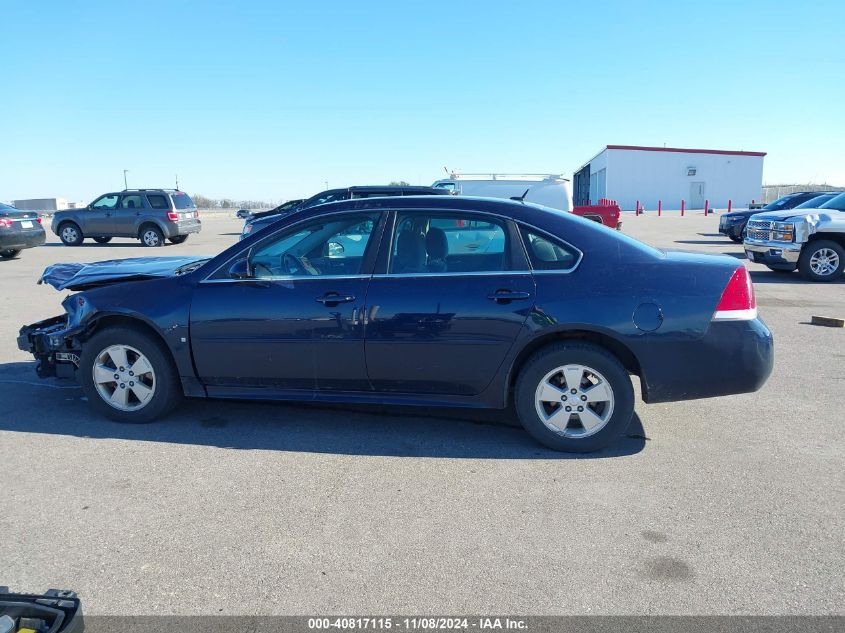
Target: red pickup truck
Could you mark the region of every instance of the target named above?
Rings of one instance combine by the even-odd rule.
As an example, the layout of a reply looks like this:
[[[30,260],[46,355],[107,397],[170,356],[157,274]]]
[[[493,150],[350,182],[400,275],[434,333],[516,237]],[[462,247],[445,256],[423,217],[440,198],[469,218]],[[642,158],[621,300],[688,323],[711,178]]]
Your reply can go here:
[[[619,206],[614,203],[609,205],[593,205],[577,206],[573,207],[572,213],[591,220],[601,223],[610,228],[621,230],[622,226],[621,215],[621,210]]]

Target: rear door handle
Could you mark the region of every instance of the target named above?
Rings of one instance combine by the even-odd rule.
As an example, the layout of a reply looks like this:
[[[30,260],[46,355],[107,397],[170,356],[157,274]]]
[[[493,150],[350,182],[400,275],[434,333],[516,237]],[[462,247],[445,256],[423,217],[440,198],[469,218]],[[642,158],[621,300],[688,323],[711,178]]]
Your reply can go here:
[[[316,298],[316,301],[327,306],[334,306],[341,303],[346,303],[354,301],[355,297],[351,295],[341,295],[337,293],[327,293],[322,296]]]
[[[524,300],[531,297],[531,293],[522,291],[511,291],[504,289],[506,290],[498,290],[494,293],[488,295],[488,299],[501,303],[504,303],[516,300]]]

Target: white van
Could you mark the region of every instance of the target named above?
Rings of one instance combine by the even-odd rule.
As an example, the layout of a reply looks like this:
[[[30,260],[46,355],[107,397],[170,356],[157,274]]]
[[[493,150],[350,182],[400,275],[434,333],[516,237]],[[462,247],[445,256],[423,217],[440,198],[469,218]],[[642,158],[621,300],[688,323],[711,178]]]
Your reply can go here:
[[[572,211],[572,194],[569,180],[560,175],[550,174],[469,174],[451,173],[449,178],[433,182],[432,187],[445,189],[455,194],[461,195],[508,199],[513,198],[522,198],[527,202],[531,202],[567,212]]]

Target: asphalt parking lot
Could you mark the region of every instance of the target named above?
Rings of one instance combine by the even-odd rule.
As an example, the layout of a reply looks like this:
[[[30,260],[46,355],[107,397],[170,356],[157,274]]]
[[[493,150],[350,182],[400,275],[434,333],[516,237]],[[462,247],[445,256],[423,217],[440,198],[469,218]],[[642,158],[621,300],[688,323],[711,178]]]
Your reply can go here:
[[[231,217],[205,215],[203,232],[182,245],[151,251],[130,240],[68,248],[50,234],[47,245],[0,264],[4,300],[0,305],[0,461],[4,474],[0,494],[0,583],[20,591],[70,588],[80,593],[86,614],[303,614],[432,613],[607,614],[840,614],[845,603],[845,480],[843,473],[845,405],[845,330],[808,325],[812,314],[845,317],[845,283],[810,284],[750,263],[762,317],[774,332],[777,358],[773,376],[758,394],[638,407],[629,434],[608,452],[574,458],[546,450],[498,414],[188,401],[168,420],[144,426],[120,425],[92,415],[74,384],[36,379],[32,358],[15,347],[19,326],[60,313],[63,294],[34,282],[48,263],[168,254],[214,254],[237,239],[241,222]],[[625,232],[657,246],[742,256],[742,248],[717,234],[718,216],[658,217],[625,217]]]

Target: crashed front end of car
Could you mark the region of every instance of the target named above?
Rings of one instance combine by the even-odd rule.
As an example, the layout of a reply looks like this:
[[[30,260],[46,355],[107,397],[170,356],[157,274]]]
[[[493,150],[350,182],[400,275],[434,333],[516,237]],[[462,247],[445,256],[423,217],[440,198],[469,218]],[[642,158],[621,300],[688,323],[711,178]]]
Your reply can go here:
[[[33,354],[37,361],[36,370],[38,376],[42,378],[52,377],[73,378],[78,367],[81,348],[81,343],[78,338],[86,329],[86,317],[94,311],[90,302],[82,292],[68,296],[62,303],[66,314],[53,317],[21,328],[17,340],[19,349]]]

